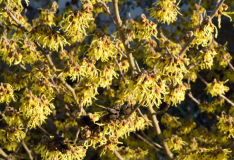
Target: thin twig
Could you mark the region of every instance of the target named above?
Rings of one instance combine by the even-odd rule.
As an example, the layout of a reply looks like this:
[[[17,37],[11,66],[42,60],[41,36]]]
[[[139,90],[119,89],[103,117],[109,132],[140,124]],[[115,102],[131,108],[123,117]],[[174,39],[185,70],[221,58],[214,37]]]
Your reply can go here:
[[[140,135],[136,133],[133,132],[133,134],[137,136],[138,138],[142,140],[154,149],[158,152],[160,150],[157,148],[151,143]]]
[[[153,127],[153,126],[146,118],[142,113],[140,109],[138,107],[137,110],[138,112],[144,120],[149,124],[149,126]]]
[[[76,136],[73,142],[73,144],[76,144],[76,142],[78,139],[80,131],[80,129],[78,129],[76,133]]]
[[[128,116],[125,117],[126,120],[131,117],[134,112],[141,106],[140,104],[136,104],[135,106],[131,111]]]
[[[114,153],[116,157],[120,160],[125,160],[120,154],[119,152],[115,150]]]
[[[129,87],[127,85],[123,74],[119,64],[116,58],[114,58],[119,70],[121,76],[124,82],[126,87]]]
[[[24,148],[28,154],[30,160],[33,160],[32,152],[27,146],[24,141],[23,139],[22,144]]]
[[[198,105],[200,105],[200,102],[193,96],[191,90],[188,94],[189,97]]]
[[[1,155],[5,158],[9,157],[8,156],[0,147],[0,155]]]
[[[39,126],[40,129],[48,135],[52,135],[47,131],[43,128],[43,127]]]
[[[146,139],[152,143],[157,147],[161,149],[164,148],[162,146],[157,143],[153,141],[145,134],[143,130],[141,130],[141,132]]]
[[[122,51],[121,50],[121,49],[114,45],[113,46],[126,58],[128,58],[126,54]]]
[[[170,108],[170,104],[167,104],[167,105],[163,110],[159,111],[156,112],[156,115],[163,114],[164,113]]]
[[[164,149],[167,156],[171,159],[173,159],[173,154],[170,150],[170,148],[169,148],[166,140],[163,136],[160,128],[159,123],[156,116],[156,113],[153,109],[151,105],[150,107],[148,107],[149,110],[152,117],[153,123],[156,133],[156,134],[160,141]]]
[[[115,21],[112,17],[108,6],[101,0],[99,0],[99,4],[100,2],[104,7],[111,20],[116,27],[117,29],[117,25]]]

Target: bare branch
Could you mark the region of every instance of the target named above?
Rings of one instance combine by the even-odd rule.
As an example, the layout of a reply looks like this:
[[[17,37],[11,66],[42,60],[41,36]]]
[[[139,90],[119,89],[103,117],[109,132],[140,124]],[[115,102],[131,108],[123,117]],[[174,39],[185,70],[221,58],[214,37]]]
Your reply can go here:
[[[137,136],[138,138],[142,140],[150,146],[155,150],[158,152],[160,150],[157,148],[151,143],[140,135],[136,133],[133,132],[133,134]]]
[[[1,155],[5,158],[9,157],[8,156],[0,147],[0,155]]]
[[[115,156],[120,160],[125,160],[119,153],[118,151],[114,151]]]
[[[170,107],[170,105],[168,103],[167,106],[161,111],[157,111],[156,114],[157,115],[165,113]]]
[[[27,146],[24,141],[25,140],[22,140],[22,144],[24,148],[28,154],[30,160],[33,160],[32,152]]]
[[[138,112],[144,120],[149,124],[149,126],[153,127],[153,126],[145,117],[142,113],[140,109],[138,107],[137,110]]]
[[[168,146],[167,142],[163,136],[161,130],[156,116],[156,112],[154,111],[152,107],[148,107],[149,110],[152,117],[153,123],[157,136],[159,139],[167,155],[170,159],[173,159],[173,154],[170,150]]]

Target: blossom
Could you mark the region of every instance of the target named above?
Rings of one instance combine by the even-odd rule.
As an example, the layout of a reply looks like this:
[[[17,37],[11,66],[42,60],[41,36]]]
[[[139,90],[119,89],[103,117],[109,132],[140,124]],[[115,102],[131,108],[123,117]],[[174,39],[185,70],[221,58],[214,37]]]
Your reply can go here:
[[[11,85],[7,83],[1,83],[0,88],[0,103],[6,102],[7,104],[11,102],[12,100],[14,101],[16,100],[14,96],[14,91]]]
[[[224,82],[218,81],[218,83],[216,79],[215,78],[213,82],[208,84],[206,88],[208,94],[209,93],[213,96],[211,97],[215,96],[225,94],[225,91],[226,93],[229,89],[229,87],[225,86],[224,87],[224,83],[225,83],[229,80],[227,80]]]
[[[43,95],[40,98],[32,94],[32,92],[25,90],[21,99],[20,100],[21,104],[22,104],[19,109],[20,113],[26,118],[29,120],[28,123],[29,128],[36,128],[37,126],[41,126],[45,121],[46,120],[48,115],[53,111],[51,110],[55,108],[53,104]]]
[[[178,120],[180,118],[174,117],[166,113],[162,116],[162,117],[161,121],[164,125],[169,126],[173,128],[177,128],[182,125],[181,124]]]
[[[92,60],[97,60],[101,59],[102,62],[106,62],[107,61],[111,58],[111,59],[117,56],[118,51],[117,50],[114,46],[113,42],[111,41],[109,36],[103,35],[105,36],[98,37],[100,38],[96,37],[95,38],[92,42],[90,46],[90,47],[87,52],[87,56]]]
[[[176,135],[173,135],[169,138],[167,138],[169,148],[175,151],[178,151],[182,149],[183,145],[188,144],[182,140],[182,138]]]
[[[216,34],[215,32],[215,37],[217,37],[218,33],[217,27],[213,24],[210,17],[207,17],[207,18],[203,20],[202,24],[195,28],[194,33],[193,31],[195,38],[192,43],[192,47],[194,45],[202,45],[204,47],[209,45],[212,42],[213,36],[212,34],[215,30]]]
[[[164,101],[169,104],[170,104],[172,103],[173,107],[175,105],[176,107],[177,103],[178,103],[182,102],[185,98],[186,89],[187,91],[189,88],[187,84],[181,84],[174,87],[175,88],[170,89],[169,93],[165,95]]]
[[[157,33],[158,33],[156,26],[157,28],[157,24],[153,23],[152,21],[148,20],[144,14],[142,14],[141,17],[141,19],[139,23],[133,22],[133,20],[129,22],[134,24],[131,24],[133,27],[134,34],[133,34],[135,38],[137,38],[140,40],[138,41],[143,40],[150,40],[151,38],[151,36],[157,37]]]
[[[58,24],[61,26],[60,30],[63,30],[67,36],[72,37],[76,37],[76,39],[78,42],[82,41],[87,34],[86,31],[87,28],[89,28],[89,23],[93,21],[94,20],[91,10],[92,12],[92,5],[87,3],[85,4],[83,4],[83,10],[81,11],[77,10],[68,14],[64,14],[63,16],[63,20]]]
[[[176,0],[160,0],[152,4],[158,8],[151,8],[149,9],[150,13],[150,16],[155,19],[159,21],[160,22],[169,24],[177,20],[177,16],[178,12],[180,14],[178,10],[179,10],[178,4],[179,6],[180,0],[176,5]]]

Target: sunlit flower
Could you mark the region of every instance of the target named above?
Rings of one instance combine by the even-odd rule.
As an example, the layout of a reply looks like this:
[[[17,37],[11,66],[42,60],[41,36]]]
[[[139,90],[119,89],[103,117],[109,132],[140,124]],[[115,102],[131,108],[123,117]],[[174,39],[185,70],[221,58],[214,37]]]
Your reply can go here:
[[[176,0],[160,0],[152,4],[157,8],[151,8],[149,9],[150,13],[150,16],[155,19],[163,23],[165,23],[169,24],[177,20],[177,16],[178,12],[180,14],[178,10],[179,10],[178,4],[179,6],[180,0],[176,5]]]
[[[224,87],[224,83],[225,83],[229,80],[226,80],[225,82],[219,81],[218,83],[216,79],[215,78],[213,82],[208,84],[206,88],[208,94],[209,93],[213,96],[211,97],[223,94],[229,90],[229,87],[225,86]]]

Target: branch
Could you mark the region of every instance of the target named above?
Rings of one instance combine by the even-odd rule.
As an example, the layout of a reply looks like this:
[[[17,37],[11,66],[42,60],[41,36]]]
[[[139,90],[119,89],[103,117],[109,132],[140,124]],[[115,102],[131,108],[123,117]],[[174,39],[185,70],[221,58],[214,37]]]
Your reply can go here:
[[[33,160],[32,152],[27,146],[24,141],[23,139],[22,144],[24,148],[28,154],[30,160]]]
[[[157,115],[165,113],[170,107],[170,105],[168,103],[167,106],[161,111],[157,111],[156,114]]]
[[[198,105],[200,105],[200,102],[193,96],[191,90],[188,94],[189,97]]]
[[[149,110],[152,117],[153,123],[157,136],[159,139],[165,151],[167,156],[171,159],[173,159],[173,154],[170,150],[168,146],[167,142],[163,136],[161,130],[157,119],[156,114],[152,107],[148,107]]]
[[[157,148],[151,143],[140,135],[136,133],[133,132],[133,134],[137,136],[138,138],[142,140],[154,149],[158,152],[160,150]]]
[[[136,68],[134,61],[134,58],[131,52],[130,53],[130,49],[128,45],[128,42],[125,37],[124,33],[122,29],[122,23],[119,12],[118,4],[118,0],[112,0],[114,11],[115,16],[118,30],[120,38],[125,48],[125,50],[127,54],[130,65],[133,73],[135,72]]]
[[[120,74],[124,82],[126,87],[129,87],[127,85],[123,74],[119,64],[116,58],[114,58],[115,60],[116,65],[117,64]]]
[[[116,157],[120,160],[125,160],[119,153],[119,152],[115,150],[114,153]]]
[[[115,21],[112,17],[110,13],[109,7],[101,0],[99,0],[99,4],[100,2],[104,7],[111,20],[116,27],[117,29],[117,25]]]
[[[8,156],[0,147],[0,155],[1,155],[5,158],[9,157]]]
[[[153,127],[153,126],[145,117],[142,113],[140,109],[138,107],[137,110],[138,112],[144,120],[149,124],[149,126]]]

